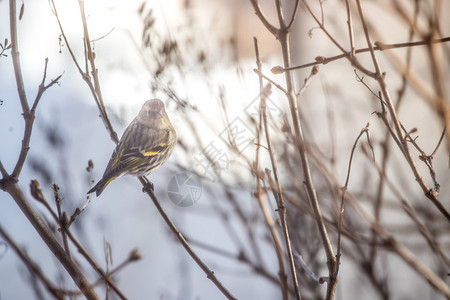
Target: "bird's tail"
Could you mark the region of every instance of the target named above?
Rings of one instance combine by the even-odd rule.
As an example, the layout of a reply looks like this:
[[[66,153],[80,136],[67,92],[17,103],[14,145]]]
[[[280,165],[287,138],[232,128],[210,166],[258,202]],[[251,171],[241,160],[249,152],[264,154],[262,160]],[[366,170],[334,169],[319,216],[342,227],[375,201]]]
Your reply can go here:
[[[117,177],[112,177],[110,178],[103,178],[100,180],[98,182],[94,187],[87,192],[87,194],[89,194],[95,192],[97,197],[100,195],[109,183]]]

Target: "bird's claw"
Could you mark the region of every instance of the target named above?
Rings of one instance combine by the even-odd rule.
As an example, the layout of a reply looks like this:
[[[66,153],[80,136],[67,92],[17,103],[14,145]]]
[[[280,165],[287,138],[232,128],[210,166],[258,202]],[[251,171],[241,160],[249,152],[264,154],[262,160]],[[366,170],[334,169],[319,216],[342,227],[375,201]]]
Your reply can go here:
[[[154,191],[154,187],[153,183],[147,180],[146,181],[145,185],[142,189],[142,190],[145,194],[148,191],[154,192],[152,191]]]

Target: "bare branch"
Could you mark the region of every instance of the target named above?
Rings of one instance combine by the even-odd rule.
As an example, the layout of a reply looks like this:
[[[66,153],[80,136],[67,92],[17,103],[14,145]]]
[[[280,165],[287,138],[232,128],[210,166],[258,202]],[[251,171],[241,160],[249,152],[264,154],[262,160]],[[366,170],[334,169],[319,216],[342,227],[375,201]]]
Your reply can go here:
[[[267,29],[275,36],[277,36],[279,30],[268,21],[264,15],[258,2],[258,0],[250,0],[251,3],[255,11],[255,13]]]
[[[56,299],[64,299],[64,291],[60,290],[54,286],[51,282],[45,275],[42,270],[27,254],[27,253],[20,248],[3,228],[0,224],[0,234],[5,240],[14,250],[21,260],[28,268],[34,275],[36,275],[43,284],[49,293]]]
[[[356,52],[355,51],[354,37],[352,20],[350,4],[349,5],[349,0],[345,0],[345,2],[347,13],[347,22],[349,35],[350,47],[350,54],[351,56],[355,56]]]
[[[444,125],[444,128],[442,132],[441,136],[434,150],[430,156],[433,157],[434,157],[434,156],[439,148],[445,135],[446,131],[446,127]]]
[[[30,112],[29,106],[25,90],[21,68],[17,34],[16,4],[15,0],[10,0],[10,19],[11,49],[11,53],[18,92],[19,98],[22,108],[22,112],[25,122],[25,130],[21,149],[17,163],[11,175],[15,180],[19,176],[28,153],[32,127],[34,119],[34,114]]]
[[[329,274],[329,280],[327,288],[327,294],[326,299],[333,299],[337,283],[336,260],[324,221],[312,177],[307,152],[305,148],[305,143],[302,126],[299,117],[299,111],[297,103],[297,99],[292,76],[292,72],[289,71],[284,73],[286,84],[287,96],[290,108],[292,121],[294,126],[295,140],[296,149],[300,159],[303,172],[305,179],[304,183],[307,190],[311,206],[314,212],[314,217],[319,230],[324,249],[327,259],[327,263]],[[289,35],[289,31],[285,30],[279,30],[275,36],[281,45],[284,67],[287,68],[291,66]],[[278,15],[281,29],[286,29],[280,1],[276,1]],[[304,5],[310,10],[308,4],[303,0]],[[342,50],[345,54],[345,50],[336,43]],[[319,25],[326,31],[322,24]],[[334,39],[330,35],[330,39]]]
[[[354,153],[357,144],[359,140],[364,133],[368,134],[369,122],[362,130],[361,130],[352,147],[348,165],[347,175],[346,178],[345,183],[342,189],[340,208],[338,214],[338,234],[337,247],[337,251],[336,258],[337,256],[337,261],[336,274],[338,271],[340,266],[341,252],[342,244],[341,240],[342,232],[342,228],[344,212],[345,196],[348,186],[353,158]]]
[[[164,220],[181,244],[191,257],[204,272],[207,276],[207,278],[211,280],[224,295],[228,299],[236,299],[223,285],[217,278],[212,270],[210,270],[207,266],[198,256],[190,246],[182,234],[168,216],[156,197],[153,192],[151,184],[146,177],[137,177],[143,186],[143,190],[152,200],[158,211]]]
[[[63,238],[65,252],[68,258],[70,258],[70,254],[68,242],[68,238],[70,239],[77,249],[77,250],[89,263],[93,268],[102,278],[117,294],[121,299],[127,299],[124,295],[116,285],[111,281],[106,273],[102,269],[99,265],[92,257],[88,252],[81,244],[72,234],[69,229],[70,223],[66,213],[61,210],[62,199],[59,196],[59,187],[55,184],[53,185],[53,189],[55,200],[57,206],[58,216],[55,212],[50,206],[48,202],[45,198],[40,186],[39,182],[36,180],[32,180],[30,184],[30,190],[33,197],[41,203],[42,203],[52,216],[59,228],[58,230],[60,231]]]
[[[3,178],[5,178],[9,176],[9,175],[4,167],[2,162],[0,160],[0,171],[2,175]],[[1,183],[0,185],[0,189],[2,189]]]
[[[93,78],[94,83],[95,99],[99,109],[101,113],[102,118],[113,142],[117,144],[119,140],[117,134],[113,129],[109,119],[107,115],[100,86],[98,75],[98,71],[95,65],[94,56],[91,46],[91,41],[89,35],[84,8],[84,0],[78,0],[81,15],[81,19],[83,24],[84,38],[84,43],[86,51],[86,59],[89,61],[91,69],[91,74]]]
[[[381,68],[374,52],[371,42],[366,22],[364,16],[360,0],[357,1],[358,10],[363,27],[367,43],[369,47],[372,59],[376,72],[375,78],[379,85],[385,101],[394,126],[395,133],[401,144],[400,148],[410,167],[417,181],[425,194],[442,214],[446,217],[447,221],[450,222],[450,214],[437,197],[438,193],[432,191],[427,185],[419,172],[413,159],[411,153],[403,135],[401,125],[397,115],[397,113],[387,88],[384,78],[382,75]]]
[[[299,90],[296,95],[296,96],[298,100],[307,88],[308,87],[311,80],[313,76],[317,74],[319,72],[319,68],[318,66],[314,66],[311,70],[311,71],[307,78],[305,78],[303,84]]]
[[[271,87],[265,88],[263,85],[262,75],[259,76],[260,92],[260,110],[258,134],[258,144],[260,144],[260,137],[262,130],[262,125],[264,125],[266,139],[270,158],[272,167],[274,173],[276,190],[275,188],[273,192],[277,201],[278,211],[283,230],[283,232],[285,239],[285,243],[289,258],[289,262],[294,286],[295,294],[298,300],[301,300],[301,294],[299,289],[296,271],[292,251],[289,233],[287,226],[286,213],[286,208],[282,194],[282,190],[278,175],[277,167],[270,137],[266,110],[266,98],[269,93],[264,91]],[[254,45],[257,67],[260,74],[261,74],[262,65],[260,59],[257,39],[254,37]],[[257,168],[256,173],[259,169],[259,146],[257,149],[255,167]],[[280,277],[285,274],[280,267]],[[260,188],[258,184],[258,199],[260,196]],[[257,175],[257,180],[259,183],[260,177]],[[286,280],[284,275],[280,280]],[[282,259],[279,264],[284,264]]]
[[[100,115],[106,129],[107,129],[111,139],[112,139],[116,145],[118,141],[117,133],[113,129],[105,108],[103,102],[98,76],[97,70],[95,68],[94,56],[91,49],[90,44],[89,35],[84,14],[84,1],[82,0],[79,1],[80,11],[82,16],[84,35],[85,33],[84,40],[86,52],[86,56],[90,58],[89,60],[91,63],[92,70],[91,71],[94,82],[93,84],[89,75],[88,70],[87,59],[86,60],[86,73],[82,70],[73,52],[69,42],[61,24],[54,0],[51,0],[51,7],[54,14],[57,20],[60,30],[62,36],[65,42],[67,48],[73,61],[77,68],[82,78],[88,86],[100,111]]]
[[[11,48],[11,53],[13,64],[16,81],[16,85],[18,90],[19,98],[22,108],[23,114],[28,114],[30,109],[25,91],[25,88],[21,68],[20,57],[17,34],[16,1],[14,0],[10,0],[10,15],[9,13],[10,22]]]
[[[370,222],[372,227],[379,235],[379,237],[383,238],[385,243],[391,248],[409,265],[429,282],[432,286],[438,290],[448,298],[450,298],[450,287],[430,269],[424,264],[406,247],[398,241],[385,229],[378,223],[366,214],[363,208],[356,202],[351,203],[358,206],[358,211]],[[409,216],[421,230],[419,231],[426,237],[427,241],[432,235],[427,232],[422,223],[417,217],[417,215],[412,208],[400,195],[394,185],[388,181],[391,190],[395,193],[402,203],[403,207]],[[385,176],[381,172],[381,170],[372,160],[368,160],[376,166],[380,176]],[[433,248],[437,247],[432,240],[428,241]],[[448,263],[448,257],[443,256],[445,261]]]
[[[108,286],[112,288],[119,298],[123,300],[126,300],[127,298],[123,293],[117,286],[110,278],[108,275],[92,257],[89,253],[73,235],[70,230],[64,227],[62,227],[62,230],[64,230],[70,240],[75,246],[80,254],[84,257],[93,268],[101,277],[107,284]],[[61,226],[65,225],[61,224]]]
[[[280,85],[262,73],[262,71],[257,69],[252,70],[259,75],[261,77],[262,77],[278,88],[281,91],[286,94],[287,94],[287,91]]]
[[[288,25],[286,27],[287,30],[290,31],[292,27],[297,16],[298,10],[300,5],[300,0],[296,0],[296,2],[294,6],[294,12],[292,14],[291,20],[290,20]]]
[[[400,43],[388,44],[384,44],[378,41],[373,44],[375,45],[373,48],[374,51],[381,51],[393,49],[408,48],[427,45],[429,43],[435,44],[448,42],[450,41],[450,37],[445,37],[447,38],[435,39],[428,41],[423,41]],[[338,60],[347,57],[347,54],[334,55],[336,56],[326,57],[320,56],[316,57],[316,61],[297,66],[285,67],[274,67],[272,73],[277,74],[290,70],[300,69],[322,64],[324,65]],[[370,52],[370,48],[363,48],[359,49],[354,49],[354,53],[356,54]]]
[[[30,111],[26,97],[20,64],[17,36],[16,1],[10,0],[10,27],[12,42],[12,50],[13,64],[16,77],[16,82],[19,94],[19,98],[22,106],[23,114],[25,121],[25,128],[24,137],[22,141],[22,146],[17,163],[10,177],[8,176],[2,180],[2,189],[9,193],[16,202],[19,207],[49,248],[71,276],[73,280],[83,293],[87,299],[99,299],[87,280],[80,271],[77,266],[73,263],[53,236],[42,220],[36,213],[24,196],[18,185],[18,177],[21,171],[28,152],[34,118],[34,111]],[[2,174],[6,172],[2,166]],[[36,106],[40,97],[35,101]]]
[[[303,3],[309,12],[311,16],[315,19],[316,23],[319,25],[322,30],[333,43],[334,44],[339,48],[344,55],[348,57],[348,53],[331,34],[326,28],[323,21],[321,22],[313,12],[308,3],[306,0],[302,0]]]
[[[39,84],[38,92],[35,98],[31,111],[34,113],[41,98],[44,92],[49,88],[58,83],[59,80],[62,76],[62,74],[58,76],[49,83],[45,85],[45,82],[47,74],[48,58],[46,58],[45,61],[44,72],[42,80],[40,86]]]
[[[71,276],[73,280],[83,293],[86,298],[90,300],[93,299],[99,299],[95,292],[87,280],[72,260],[70,260],[66,253],[53,236],[50,231],[25,198],[16,181],[10,180],[6,180],[4,190],[10,194],[24,214],[47,245],[54,255],[60,262]]]

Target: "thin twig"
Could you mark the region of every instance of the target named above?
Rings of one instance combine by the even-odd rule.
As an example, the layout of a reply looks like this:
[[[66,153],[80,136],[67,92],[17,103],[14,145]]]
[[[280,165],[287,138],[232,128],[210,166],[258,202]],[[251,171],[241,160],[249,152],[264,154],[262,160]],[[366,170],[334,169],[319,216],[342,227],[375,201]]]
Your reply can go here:
[[[80,208],[77,207],[74,212],[70,217],[68,221],[67,222],[67,228],[69,228],[74,221],[75,221],[78,216],[86,210],[91,201],[92,197],[91,195],[88,195],[85,204]]]
[[[306,274],[308,274],[309,277],[316,282],[319,283],[320,279],[307,265],[304,261],[301,255],[297,253],[295,253],[298,263],[299,262]]]
[[[292,27],[297,16],[298,10],[300,5],[300,0],[296,0],[295,4],[294,5],[294,12],[292,14],[291,19],[289,23],[286,27],[286,30],[290,31]]]
[[[33,197],[38,201],[43,204],[52,216],[54,220],[59,227],[59,230],[65,239],[64,244],[66,251],[67,256],[70,257],[69,247],[68,246],[67,239],[68,237],[75,246],[80,254],[85,257],[85,258],[98,273],[103,279],[107,284],[109,284],[121,299],[125,300],[126,298],[123,294],[117,287],[108,277],[98,264],[90,255],[76,238],[72,234],[69,229],[68,218],[65,213],[61,211],[61,200],[58,193],[59,188],[56,184],[53,186],[55,199],[57,206],[58,212],[58,216],[50,206],[45,198],[40,186],[39,182],[36,180],[32,180],[30,184],[30,191]]]
[[[28,152],[34,118],[34,111],[30,111],[26,96],[20,63],[17,33],[16,4],[16,0],[10,0],[9,5],[10,29],[11,35],[13,67],[16,77],[16,83],[19,95],[19,99],[22,106],[22,111],[25,122],[25,129],[22,143],[22,147],[14,170],[10,176],[4,176],[1,186],[3,190],[10,194],[11,196],[46,244],[70,275],[75,283],[83,293],[87,299],[99,299],[87,280],[74,263],[66,254],[42,220],[37,214],[26,199],[18,185],[18,179]],[[35,101],[36,106],[40,98],[40,94]]]
[[[400,148],[414,175],[417,181],[425,194],[446,219],[450,223],[450,212],[445,208],[437,197],[439,194],[428,187],[418,170],[408,146],[408,145],[404,138],[400,122],[396,110],[394,106],[381,71],[381,68],[373,48],[362,8],[361,2],[360,0],[356,0],[357,5],[366,40],[369,47],[371,56],[376,72],[375,80],[378,82],[394,126],[394,129],[398,139],[401,143]]]
[[[311,70],[310,74],[305,78],[302,86],[296,94],[297,99],[299,99],[304,92],[307,88],[308,87],[312,77],[318,73],[319,72],[319,68],[318,66],[314,66]]]
[[[275,192],[280,218],[285,236],[286,249],[289,255],[289,259],[295,292],[297,299],[301,299],[301,295],[299,290],[295,267],[292,259],[292,252],[289,235],[287,230],[286,217],[286,208],[284,204],[284,200],[281,195],[282,192],[280,183],[278,179],[278,175],[276,165],[274,160],[272,147],[268,129],[266,109],[266,98],[269,93],[270,95],[270,85],[263,87],[263,79],[261,75],[259,76],[260,94],[259,125],[257,139],[257,143],[260,144],[262,130],[263,124],[265,129],[266,140],[268,144],[268,148],[271,161],[277,186],[277,187]],[[287,300],[287,282],[284,267],[283,252],[280,253],[276,252],[279,257],[280,272],[279,272],[282,285],[283,297]],[[262,201],[260,193],[262,193],[261,188],[261,176],[259,174],[259,146],[256,150],[255,169],[257,184],[258,200]],[[258,44],[256,37],[254,37],[254,46],[256,59],[257,71],[261,74],[262,65],[260,60]]]
[[[427,45],[429,43],[435,44],[448,42],[450,41],[450,37],[446,37],[444,38],[436,39],[429,41],[421,41],[401,43],[387,44],[382,43],[378,41],[374,43],[375,45],[373,48],[374,51],[381,51],[395,49],[404,48],[408,48]],[[291,70],[295,70],[309,67],[322,64],[324,65],[337,60],[347,57],[347,54],[342,54],[329,57],[318,56],[315,62],[308,63],[297,66],[287,67],[282,67],[275,69],[281,72],[285,72]],[[370,48],[363,48],[359,49],[354,49],[354,53],[356,54],[370,52]]]
[[[349,5],[349,0],[345,0],[345,2],[347,13],[347,23],[349,36],[350,48],[350,54],[351,56],[355,56],[356,52],[355,51],[354,37],[352,20],[350,4]]]
[[[61,227],[65,227],[66,225],[66,214],[62,212],[62,200],[59,195],[59,187],[57,184],[53,184],[53,187],[52,185],[56,205],[57,209],[58,217],[57,221],[60,225]],[[70,250],[68,243],[67,236],[65,232],[65,230],[61,230],[61,232],[64,248],[69,258],[71,257]]]
[[[385,180],[384,176],[380,176],[379,179],[376,196],[374,204],[374,216],[376,221],[379,222],[384,201],[384,192]],[[382,149],[381,162],[381,167],[384,175],[386,173],[386,169],[388,165],[388,161],[390,154],[390,147],[391,139],[388,137],[392,134],[387,129],[385,133],[384,141],[381,145]],[[373,230],[371,230],[372,240],[369,257],[370,264],[374,267],[371,268],[370,276],[373,282],[377,282],[373,273],[375,266],[378,249],[376,245],[377,241],[377,233]],[[402,81],[401,86],[397,94],[398,95],[395,107],[398,111],[403,100],[407,86],[407,77],[402,72]],[[414,35],[414,28],[416,25],[420,9],[419,0],[414,0],[414,24],[411,24],[409,29],[408,42],[412,42]],[[407,47],[406,60],[407,67],[405,72],[409,74],[413,47]],[[380,292],[387,294],[386,288],[380,288]],[[384,110],[384,103],[381,101],[382,108]]]
[[[383,237],[388,246],[393,248],[405,262],[418,272],[421,275],[435,288],[446,296],[446,298],[450,299],[450,287],[431,270],[416,257],[403,245],[397,241],[384,229],[380,226],[376,226],[376,230],[381,237]],[[401,202],[403,208],[407,214],[415,224],[430,246],[436,253],[436,255],[440,256],[446,263],[448,266],[449,261],[446,255],[442,251],[434,238],[432,233],[428,231],[427,227],[419,220],[417,212],[414,209],[400,194],[400,193],[392,182],[388,180],[384,173],[383,175],[382,170],[372,160],[371,162],[376,168],[380,175],[386,177],[386,181],[389,187]]]
[[[55,84],[57,84],[59,80],[62,76],[64,74],[62,74],[58,76],[49,83],[45,84],[47,74],[48,58],[45,58],[45,64],[44,69],[43,76],[40,86],[39,84],[38,92],[36,96],[33,104],[31,110],[34,113],[39,102],[44,92],[49,88]]]
[[[202,261],[190,246],[182,234],[168,216],[163,208],[154,194],[150,183],[146,177],[137,177],[143,186],[143,190],[152,200],[155,206],[162,217],[171,230],[176,236],[180,243],[191,257],[199,266],[206,274],[208,279],[210,279],[223,294],[223,295],[229,299],[236,299],[223,285],[218,279],[213,271],[209,269],[207,265]]]
[[[64,250],[56,240],[48,228],[29,203],[25,198],[17,183],[17,182],[10,180],[5,181],[5,186],[4,190],[12,196],[21,210],[30,222],[57,259],[60,261],[61,265],[65,268],[72,278],[74,282],[88,300],[99,299],[92,287],[88,281],[81,272],[75,263],[71,260],[69,258]]]
[[[78,0],[81,15],[81,19],[83,24],[84,40],[84,44],[86,48],[86,53],[85,58],[89,61],[91,69],[91,74],[93,79],[94,85],[95,95],[96,95],[95,99],[97,103],[99,109],[101,113],[101,116],[108,131],[110,135],[111,140],[117,144],[119,140],[117,134],[113,129],[107,114],[104,104],[98,76],[98,71],[95,65],[94,54],[91,47],[91,42],[88,29],[86,20],[86,16],[84,8],[84,0]]]
[[[311,206],[313,208],[315,220],[317,224],[327,259],[327,265],[329,273],[329,278],[326,299],[333,299],[337,284],[337,277],[335,272],[336,264],[336,260],[325,224],[312,178],[305,142],[303,135],[303,129],[299,117],[299,113],[292,72],[284,72],[286,84],[287,96],[289,103],[292,121],[294,126],[295,142],[299,157],[300,157],[303,174],[305,178],[304,182],[307,190]],[[280,1],[276,0],[276,6],[279,23],[279,29],[274,30],[273,26],[269,28],[263,19],[260,20],[266,27],[277,39],[281,46],[284,65],[284,69],[291,67],[290,46],[289,39],[290,31],[285,22]],[[256,12],[258,16],[263,16],[256,0],[251,0]],[[334,39],[327,31],[326,33],[345,54],[345,51]],[[309,11],[310,9],[305,0],[302,1]],[[322,24],[320,26],[326,31]],[[314,16],[318,23],[320,22]]]
[[[363,84],[371,94],[375,96],[378,100],[383,101],[382,97],[378,94],[373,91],[364,80],[364,76],[361,76],[358,74],[356,69],[354,69],[355,76],[357,81]],[[383,104],[385,105],[384,101]]]
[[[311,8],[306,0],[302,0],[303,3],[309,12],[311,16],[315,19],[316,23],[319,25],[322,30],[327,36],[341,51],[345,56],[349,56],[347,52],[333,36],[329,33],[324,24],[322,5],[320,2],[320,4],[322,12],[322,22],[318,19],[316,15],[313,13]],[[289,65],[288,68],[290,67]]]
[[[432,163],[433,157],[434,159],[434,154],[437,150],[440,145],[445,134],[445,127],[442,133],[438,143],[432,155],[427,155],[416,142],[417,137],[413,139],[411,136],[412,133],[418,131],[416,130],[418,129],[414,128],[409,132],[407,132],[402,123],[401,125],[403,130],[405,134],[405,139],[409,142],[418,150],[420,154],[419,159],[424,162],[424,164],[428,167],[430,174],[430,176],[433,182],[434,186],[434,192],[439,193],[440,189],[440,185],[437,181],[435,172]]]
[[[254,72],[268,81],[276,87],[285,94],[287,94],[287,91],[280,85],[262,73],[262,71],[257,69],[253,69]]]
[[[117,133],[112,129],[112,126],[103,104],[103,101],[99,83],[97,70],[95,69],[91,71],[93,78],[94,82],[93,84],[91,78],[89,75],[88,70],[85,73],[80,66],[73,52],[69,42],[61,24],[54,0],[51,0],[51,7],[59,26],[61,34],[65,42],[67,48],[73,61],[77,68],[82,78],[87,84],[96,103],[99,109],[101,118],[111,138],[117,145],[118,141]],[[92,53],[92,49],[90,47],[89,34],[87,28],[84,12],[84,0],[79,0],[80,11],[83,17],[83,28],[85,35],[84,43],[86,48],[87,47],[86,42],[89,46],[86,53],[90,50],[91,52],[90,56],[92,60],[91,66],[95,68],[94,57]],[[86,69],[88,69],[87,62],[86,64]]]
[[[353,198],[351,198],[349,203],[351,204],[354,210],[370,224],[372,229],[376,231],[379,237],[386,248],[398,254],[405,262],[408,265],[424,278],[435,288],[448,298],[450,299],[450,287],[436,274],[417,257],[404,245],[399,241],[371,216],[361,204],[360,202]]]
[[[9,176],[9,175],[0,159],[0,172],[2,176],[2,178],[5,178]],[[0,184],[0,189],[2,189],[2,187]],[[0,183],[1,185],[1,181]]]
[[[389,188],[401,203],[402,208],[414,223],[417,228],[419,232],[424,238],[437,257],[443,260],[447,266],[450,266],[450,259],[444,253],[440,247],[438,242],[433,234],[423,222],[419,219],[419,215],[417,211],[408,202],[401,194],[394,183],[389,179],[378,164],[374,161],[370,159],[370,162],[376,169],[380,177],[384,177],[385,182]],[[367,150],[363,149],[365,153],[367,157]]]
[[[16,0],[10,0],[9,5],[10,3],[10,16],[9,14],[10,22],[11,48],[11,55],[14,69],[16,84],[18,91],[20,103],[22,107],[23,114],[28,114],[30,110],[25,91],[25,85],[23,79],[21,66],[20,59],[20,55],[18,45],[17,27],[16,10]]]
[[[108,275],[92,257],[89,253],[73,235],[70,230],[65,229],[67,228],[62,227],[65,231],[68,237],[75,246],[80,254],[84,257],[97,273],[102,277],[106,284],[110,286],[121,300],[126,300],[127,298],[123,293],[117,286],[109,277]]]
[[[344,212],[345,194],[347,190],[350,177],[351,168],[353,160],[354,153],[357,144],[359,140],[364,133],[368,134],[369,122],[362,130],[361,130],[354,143],[351,152],[349,160],[347,174],[344,186],[343,186],[342,190],[340,206],[338,221],[338,230],[337,249],[337,253],[336,255],[337,259],[337,263],[336,272],[338,272],[340,264],[341,254],[341,250],[342,246],[341,244],[342,228]],[[373,154],[373,148],[372,151]]]
[[[45,59],[43,77],[41,83],[38,88],[38,91],[36,96],[31,111],[29,108],[26,96],[27,95],[20,92],[25,89],[24,86],[18,87],[19,93],[19,98],[22,105],[23,112],[22,112],[25,122],[25,132],[24,137],[22,141],[22,147],[15,167],[11,175],[13,178],[17,178],[21,171],[26,159],[29,149],[29,145],[31,138],[32,129],[35,117],[35,111],[40,100],[45,91],[52,86],[58,82],[62,75],[59,75],[56,79],[52,80],[49,84],[45,85],[45,82],[47,74],[48,58]],[[20,70],[20,64],[18,48],[17,41],[15,43],[14,40],[18,37],[14,37],[12,41],[13,44],[12,49],[12,54],[14,69],[19,68]],[[23,84],[23,80],[21,77],[21,70],[15,71],[16,75],[16,84]]]
[[[138,249],[133,249],[127,259],[111,270],[108,269],[106,273],[108,279],[109,278],[113,276],[124,268],[131,263],[140,260],[142,257]],[[95,281],[92,285],[92,286],[96,287],[101,285],[105,283],[105,279],[102,275],[100,278]],[[70,293],[75,296],[80,294],[79,291],[74,291]],[[110,286],[108,283],[108,288],[109,290]]]
[[[264,15],[259,4],[257,0],[250,0],[251,3],[255,11],[255,13],[267,29],[275,36],[279,35],[278,34],[278,29],[270,23]]]
[[[244,262],[246,264],[256,273],[267,279],[271,282],[278,286],[281,286],[281,284],[278,277],[269,273],[265,268],[258,264],[257,264],[250,260],[248,256],[241,252],[237,254],[228,251],[213,245],[206,244],[198,240],[188,237],[187,239],[191,245],[196,246],[217,255],[233,260],[240,262]]]
[[[442,132],[441,136],[434,150],[430,156],[433,158],[435,155],[437,151],[441,144],[446,132],[446,126],[444,126],[444,128]]]
[[[51,281],[47,278],[40,267],[29,257],[27,253],[20,248],[3,228],[0,224],[0,234],[3,238],[12,248],[32,273],[37,276],[42,283],[50,294],[54,296],[57,299],[64,299],[64,292],[53,285]]]

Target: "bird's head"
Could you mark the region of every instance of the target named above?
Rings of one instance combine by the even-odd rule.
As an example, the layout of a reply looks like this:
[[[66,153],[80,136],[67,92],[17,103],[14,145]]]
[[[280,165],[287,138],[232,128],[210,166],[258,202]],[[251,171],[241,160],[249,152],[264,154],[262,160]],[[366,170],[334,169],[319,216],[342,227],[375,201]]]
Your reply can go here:
[[[140,122],[147,124],[152,127],[156,127],[159,124],[166,124],[168,122],[170,125],[170,122],[166,113],[164,104],[161,100],[157,99],[152,99],[145,102],[142,107],[137,117]]]

